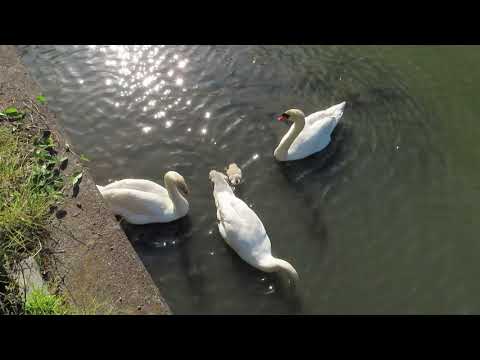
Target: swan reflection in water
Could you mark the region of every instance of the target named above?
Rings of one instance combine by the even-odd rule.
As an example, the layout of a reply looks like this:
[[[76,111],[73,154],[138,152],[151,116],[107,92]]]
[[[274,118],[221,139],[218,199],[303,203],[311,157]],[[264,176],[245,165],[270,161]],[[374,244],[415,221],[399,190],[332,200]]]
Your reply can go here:
[[[126,234],[153,279],[159,279],[159,276],[154,276],[153,272],[161,270],[158,266],[160,262],[164,261],[169,257],[175,257],[178,261],[180,267],[179,272],[176,276],[180,277],[184,277],[190,290],[191,296],[199,300],[198,306],[204,309],[207,305],[205,301],[205,275],[199,270],[192,258],[189,246],[189,243],[192,239],[193,234],[191,217],[188,215],[170,223],[161,223],[142,225],[136,225],[130,224],[122,219],[120,221],[120,225]],[[157,286],[162,285],[157,282]]]

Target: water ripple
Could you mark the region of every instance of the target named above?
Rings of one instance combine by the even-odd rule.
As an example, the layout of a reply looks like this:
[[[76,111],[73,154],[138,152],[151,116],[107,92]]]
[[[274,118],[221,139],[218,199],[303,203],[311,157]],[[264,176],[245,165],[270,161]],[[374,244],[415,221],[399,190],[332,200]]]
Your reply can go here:
[[[192,189],[190,223],[147,227],[129,227],[126,231],[156,282],[176,313],[322,313],[350,307],[346,287],[354,288],[360,274],[366,275],[369,270],[358,268],[362,257],[374,248],[383,248],[382,263],[370,265],[387,267],[400,251],[412,252],[385,245],[392,235],[389,227],[378,229],[376,239],[371,231],[383,222],[399,227],[403,224],[396,218],[399,212],[407,219],[415,203],[406,197],[412,187],[422,186],[433,178],[441,158],[431,126],[432,115],[410,93],[406,75],[350,47],[328,46],[131,46],[20,46],[23,58],[43,86],[52,109],[61,112],[63,124],[78,147],[92,159],[90,164],[98,184],[125,177],[141,177],[163,182],[163,173],[172,169],[183,173]],[[222,169],[230,162],[241,164],[246,182],[237,191],[260,215],[270,235],[275,253],[294,264],[302,278],[301,301],[286,295],[277,277],[257,271],[244,263],[224,244],[217,231],[208,172],[211,168]],[[287,128],[273,120],[275,115],[293,107],[302,108],[307,114],[346,100],[347,108],[328,148],[319,154],[299,162],[279,164],[273,160],[273,151]],[[384,278],[368,273],[372,289],[385,287]],[[347,234],[357,247],[346,241]]]

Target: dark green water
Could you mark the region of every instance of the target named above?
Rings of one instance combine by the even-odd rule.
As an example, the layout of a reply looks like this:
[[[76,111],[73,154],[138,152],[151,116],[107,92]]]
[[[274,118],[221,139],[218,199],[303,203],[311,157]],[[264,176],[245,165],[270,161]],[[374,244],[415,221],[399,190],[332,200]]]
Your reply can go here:
[[[161,182],[165,172],[172,169],[184,174],[192,191],[190,217],[176,224],[126,228],[127,234],[175,313],[256,314],[464,314],[480,312],[480,286],[477,278],[480,247],[476,217],[480,206],[480,173],[477,169],[480,104],[480,47],[469,46],[166,46],[89,47],[85,46],[20,46],[22,57],[44,89],[51,108],[60,113],[62,122],[78,149],[92,159],[90,166],[98,184],[126,177],[146,178]],[[216,228],[215,209],[207,172],[212,168],[221,169],[233,160],[243,168],[245,182],[238,194],[260,215],[270,236],[274,253],[295,265],[301,279],[296,297],[285,293],[277,276],[260,273],[240,260],[226,247]],[[294,106],[310,113],[345,100],[348,106],[331,144],[324,152],[305,160],[287,164],[276,164],[271,153],[287,129],[274,121],[274,116]]]

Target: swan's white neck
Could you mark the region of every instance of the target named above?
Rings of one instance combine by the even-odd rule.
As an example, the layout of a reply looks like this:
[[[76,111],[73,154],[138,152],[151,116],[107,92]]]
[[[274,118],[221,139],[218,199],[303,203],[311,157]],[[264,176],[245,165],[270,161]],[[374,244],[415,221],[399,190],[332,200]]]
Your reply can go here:
[[[266,272],[276,272],[278,271],[283,272],[290,278],[291,284],[295,286],[296,282],[300,279],[296,271],[292,265],[286,261],[278,258],[276,258],[270,255],[263,259],[263,260],[259,265],[260,269]]]
[[[218,193],[219,192],[224,191],[228,192],[233,193],[233,191],[226,181],[227,180],[219,179],[215,179],[214,182],[214,193]]]
[[[305,117],[297,117],[294,121],[293,125],[290,128],[277,147],[274,152],[274,157],[279,160],[283,161],[287,160],[288,155],[288,151],[290,147],[301,132],[305,126]]]
[[[174,211],[178,216],[183,216],[188,212],[189,206],[188,202],[185,198],[180,192],[175,182],[167,177],[164,181],[165,182],[165,186],[168,192],[173,205]]]

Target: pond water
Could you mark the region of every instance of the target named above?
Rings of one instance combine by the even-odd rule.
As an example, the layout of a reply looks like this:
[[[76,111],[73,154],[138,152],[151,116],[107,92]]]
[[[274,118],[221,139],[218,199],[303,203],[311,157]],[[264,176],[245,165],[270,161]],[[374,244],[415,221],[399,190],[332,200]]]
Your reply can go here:
[[[44,90],[50,107],[60,115],[60,121],[79,151],[91,159],[89,166],[98,185],[126,177],[149,179],[163,184],[163,174],[170,169],[183,174],[191,190],[189,217],[172,224],[124,227],[136,250],[175,314],[464,314],[480,312],[480,284],[478,280],[480,247],[478,214],[480,209],[479,135],[480,47],[473,46],[77,46],[19,46],[20,55]],[[274,254],[292,263],[301,278],[295,295],[287,292],[277,275],[259,272],[242,261],[229,249],[218,233],[214,203],[208,173],[211,168],[221,170],[232,161],[242,168],[245,182],[236,193],[258,213],[268,231]],[[288,127],[275,121],[275,116],[294,106],[307,114],[343,101],[347,101],[347,108],[328,148],[308,159],[281,165],[273,160],[273,151]]]

